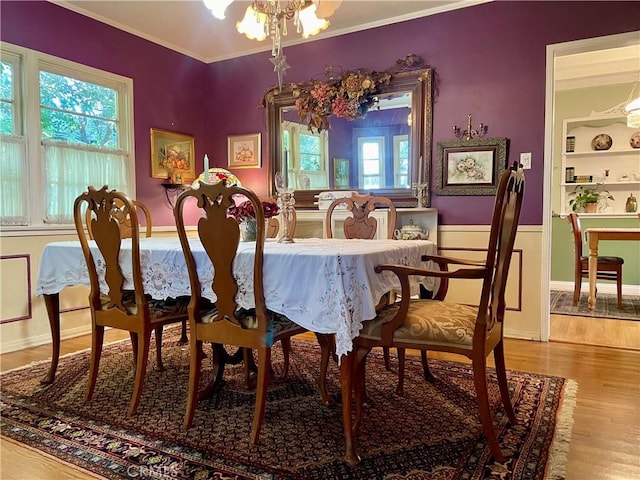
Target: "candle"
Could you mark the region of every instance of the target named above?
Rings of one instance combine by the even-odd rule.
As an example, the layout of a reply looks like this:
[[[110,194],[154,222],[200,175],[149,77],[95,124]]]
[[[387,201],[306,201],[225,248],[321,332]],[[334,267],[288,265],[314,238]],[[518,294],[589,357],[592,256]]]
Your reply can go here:
[[[284,179],[283,177],[284,183],[284,188],[288,188],[288,149],[285,148],[284,153],[284,160],[283,169]]]
[[[208,183],[209,179],[209,161],[208,156],[209,155],[205,154],[204,159],[204,181]]]

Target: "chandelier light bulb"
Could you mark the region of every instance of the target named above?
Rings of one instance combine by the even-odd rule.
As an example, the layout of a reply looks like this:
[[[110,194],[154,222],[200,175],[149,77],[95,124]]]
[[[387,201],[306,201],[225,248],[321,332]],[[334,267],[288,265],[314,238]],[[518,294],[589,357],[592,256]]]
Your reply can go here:
[[[239,33],[244,34],[247,38],[261,41],[266,39],[267,35],[265,26],[268,24],[266,15],[255,10],[251,4],[245,11],[245,15],[242,21],[236,23],[236,28]]]
[[[321,31],[329,27],[329,20],[317,18],[316,11],[316,6],[313,4],[299,11],[299,21],[302,28],[302,37],[305,39],[317,34]]]
[[[627,117],[627,126],[631,128],[636,128],[640,127],[640,96],[626,105],[625,110]]]
[[[213,16],[219,19],[225,19],[225,11],[229,4],[233,3],[233,0],[203,0],[206,7],[212,12]]]

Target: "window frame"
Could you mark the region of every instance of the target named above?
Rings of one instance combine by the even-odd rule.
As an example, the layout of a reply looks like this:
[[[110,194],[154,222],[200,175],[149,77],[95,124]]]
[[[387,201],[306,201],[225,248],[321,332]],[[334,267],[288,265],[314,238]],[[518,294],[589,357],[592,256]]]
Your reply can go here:
[[[57,224],[45,223],[45,212],[44,199],[45,185],[44,162],[44,148],[42,144],[42,135],[40,111],[40,93],[39,72],[42,70],[107,87],[118,91],[119,148],[124,151],[127,158],[126,176],[128,188],[127,195],[136,198],[135,149],[133,92],[133,79],[34,50],[0,41],[0,49],[3,55],[15,56],[21,59],[20,84],[20,98],[15,100],[20,107],[20,126],[26,141],[27,170],[26,175],[30,178],[28,199],[29,203],[28,224],[19,226],[3,225],[0,231],[1,236],[33,232],[62,230],[72,232],[76,231],[73,224]],[[36,176],[34,172],[43,172]]]

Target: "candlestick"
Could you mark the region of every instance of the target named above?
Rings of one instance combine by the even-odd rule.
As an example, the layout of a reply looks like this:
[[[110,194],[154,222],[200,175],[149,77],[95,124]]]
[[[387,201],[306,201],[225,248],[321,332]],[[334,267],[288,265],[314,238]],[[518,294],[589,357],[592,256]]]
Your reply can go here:
[[[284,153],[284,162],[283,167],[284,179],[283,177],[284,183],[284,188],[288,188],[288,150],[289,149],[285,148]]]
[[[208,156],[209,155],[205,154],[204,159],[204,181],[207,183],[209,183],[209,161]]]

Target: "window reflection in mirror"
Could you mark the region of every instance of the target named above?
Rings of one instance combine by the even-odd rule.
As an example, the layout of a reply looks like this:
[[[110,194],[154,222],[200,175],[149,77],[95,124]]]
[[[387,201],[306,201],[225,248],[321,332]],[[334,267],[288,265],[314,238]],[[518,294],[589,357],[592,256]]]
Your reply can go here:
[[[335,117],[331,120],[331,129],[313,133],[300,121],[295,107],[282,107],[282,164],[278,170],[287,170],[288,184],[297,190],[332,190],[336,189],[359,190],[373,190],[387,188],[409,188],[409,171],[412,95],[408,92],[381,96],[377,107],[370,110],[364,118],[353,121]]]

